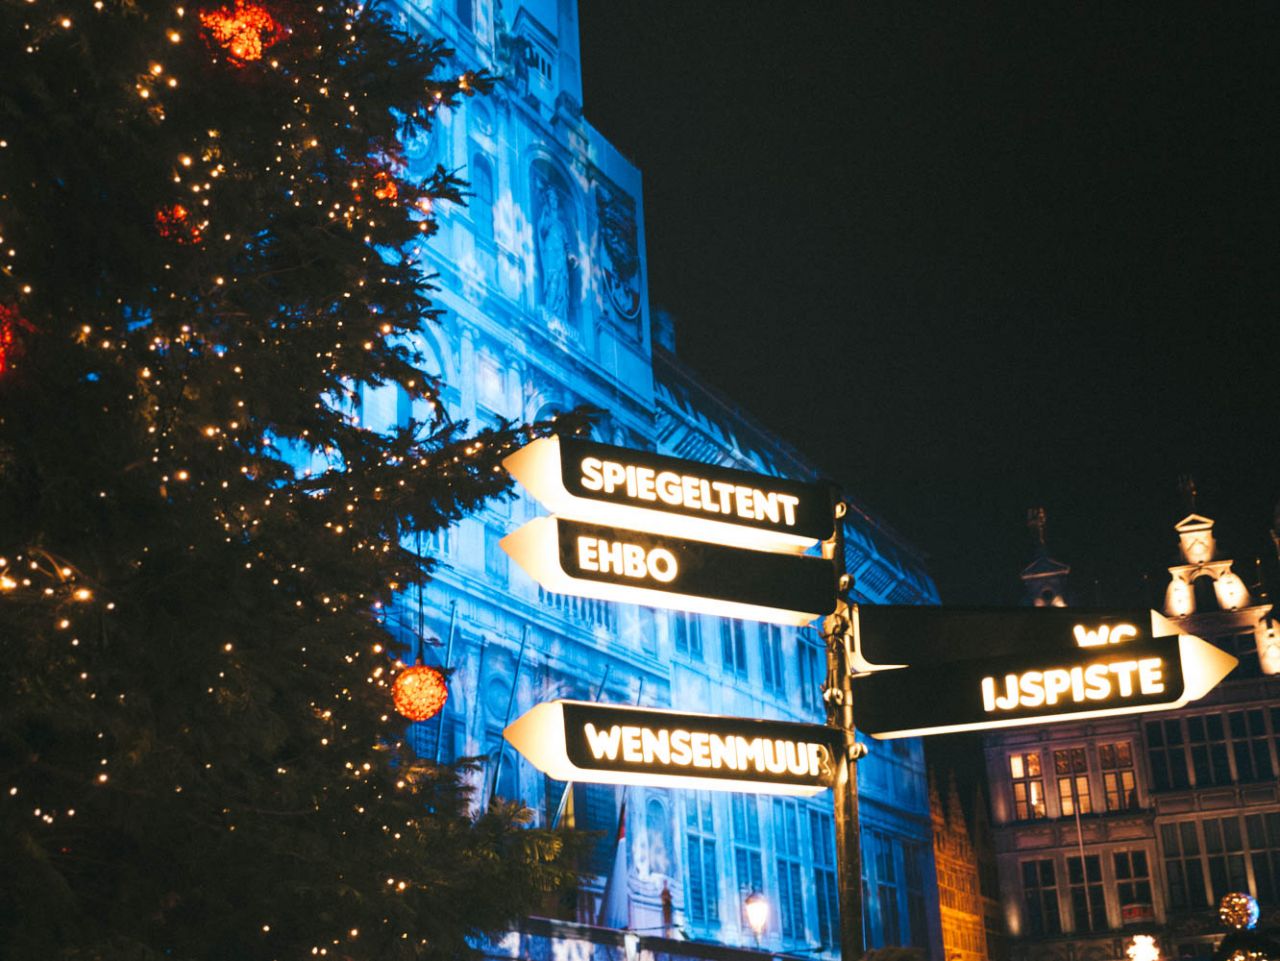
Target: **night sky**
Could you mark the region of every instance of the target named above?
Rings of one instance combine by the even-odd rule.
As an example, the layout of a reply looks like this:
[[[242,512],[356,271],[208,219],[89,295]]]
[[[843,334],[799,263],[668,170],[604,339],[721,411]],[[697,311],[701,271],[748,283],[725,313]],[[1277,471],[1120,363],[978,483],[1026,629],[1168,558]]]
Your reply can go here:
[[[1121,602],[1173,560],[1179,474],[1195,475],[1200,511],[1218,519],[1218,537],[1252,583],[1252,556],[1275,554],[1267,533],[1280,493],[1280,88],[1280,7],[1269,5],[1070,4],[583,3],[581,17],[585,116],[643,170],[651,304],[676,314],[680,358],[814,460],[924,552],[947,603],[1016,603],[1032,546],[1024,521],[1029,505],[1048,508],[1051,553],[1074,566],[1078,601]]]

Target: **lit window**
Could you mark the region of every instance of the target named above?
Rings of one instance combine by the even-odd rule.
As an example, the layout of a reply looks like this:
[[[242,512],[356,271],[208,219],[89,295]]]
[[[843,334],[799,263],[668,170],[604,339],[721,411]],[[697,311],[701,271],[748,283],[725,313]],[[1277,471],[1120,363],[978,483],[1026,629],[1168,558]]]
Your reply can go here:
[[[1077,813],[1086,814],[1091,812],[1090,796],[1085,749],[1082,747],[1054,750],[1054,765],[1061,815],[1067,817],[1073,816]]]
[[[1018,820],[1027,820],[1047,817],[1045,803],[1039,753],[1012,754],[1009,759],[1015,815]]]
[[[1098,745],[1099,761],[1101,767],[1106,807],[1108,811],[1134,810],[1138,805],[1132,750],[1130,742],[1117,742]]]

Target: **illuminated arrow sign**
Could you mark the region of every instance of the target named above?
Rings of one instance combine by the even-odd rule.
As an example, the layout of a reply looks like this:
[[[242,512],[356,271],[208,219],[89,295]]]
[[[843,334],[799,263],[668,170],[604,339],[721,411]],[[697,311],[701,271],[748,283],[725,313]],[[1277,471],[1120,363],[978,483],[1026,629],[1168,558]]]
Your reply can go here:
[[[582,440],[555,436],[536,440],[504,459],[504,467],[554,514],[621,527],[748,548],[801,553],[834,533],[829,491],[823,487]]]
[[[660,787],[758,792],[810,796],[831,785],[834,777],[834,758],[840,735],[826,726],[620,707],[560,700],[538,704],[506,728],[504,737],[539,770],[558,780],[613,784],[642,784]]]
[[[803,626],[835,610],[836,588],[833,562],[818,557],[756,551],[545,516],[531,521],[499,542],[506,553],[548,591],[675,609]]]
[[[859,605],[855,638],[855,669],[861,672],[1005,655],[1056,654],[1088,647],[1100,647],[1178,634],[1177,626],[1155,610],[1129,609],[1047,608],[1006,609]]]
[[[946,662],[927,666],[878,671],[852,679],[859,728],[877,738],[893,738],[1082,719],[1178,708],[1209,693],[1236,665],[1237,660],[1199,637],[1180,635],[1104,644],[1090,643],[1053,653],[1035,653]]]

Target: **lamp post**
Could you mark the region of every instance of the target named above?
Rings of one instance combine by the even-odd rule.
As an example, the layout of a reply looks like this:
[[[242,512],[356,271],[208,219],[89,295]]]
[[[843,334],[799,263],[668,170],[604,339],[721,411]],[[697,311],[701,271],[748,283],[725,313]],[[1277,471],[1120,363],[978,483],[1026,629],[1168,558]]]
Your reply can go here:
[[[743,903],[743,910],[747,923],[754,935],[756,947],[760,948],[760,938],[768,922],[770,911],[770,906],[766,897],[758,891],[753,891],[746,896]]]
[[[1138,934],[1133,936],[1126,950],[1127,957],[1132,961],[1161,961],[1161,952],[1154,936],[1146,934]]]

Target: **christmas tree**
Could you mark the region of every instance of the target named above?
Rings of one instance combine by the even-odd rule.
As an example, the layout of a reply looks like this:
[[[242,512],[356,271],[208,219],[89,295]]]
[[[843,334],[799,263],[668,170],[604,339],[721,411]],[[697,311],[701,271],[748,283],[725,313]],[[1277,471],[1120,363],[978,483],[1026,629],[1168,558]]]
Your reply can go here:
[[[491,86],[486,75],[447,73],[448,50],[397,31],[377,7],[284,0],[81,0],[0,0],[0,537],[0,956],[8,958],[454,958],[570,880],[560,836],[522,827],[526,811],[501,803],[479,812],[460,772],[413,758],[389,693],[404,656],[382,624],[384,609],[431,566],[402,546],[507,490],[500,457],[546,428],[502,426],[475,436],[443,415],[437,382],[420,371],[413,333],[435,318],[415,249],[433,231],[435,206],[464,201],[464,184],[442,168],[423,182],[405,177],[400,144],[430,127],[434,113]],[[368,388],[395,389],[410,422],[381,431],[361,426],[357,400]]]

